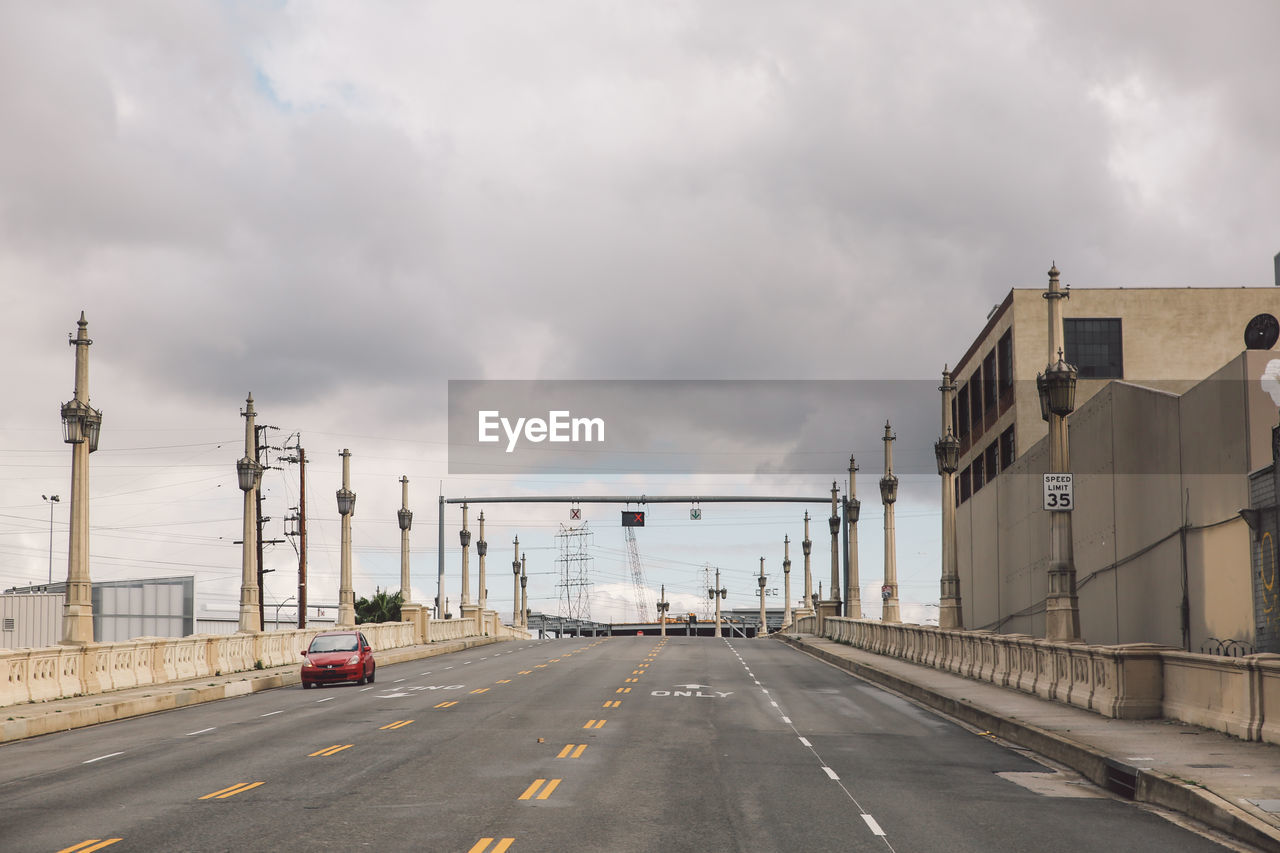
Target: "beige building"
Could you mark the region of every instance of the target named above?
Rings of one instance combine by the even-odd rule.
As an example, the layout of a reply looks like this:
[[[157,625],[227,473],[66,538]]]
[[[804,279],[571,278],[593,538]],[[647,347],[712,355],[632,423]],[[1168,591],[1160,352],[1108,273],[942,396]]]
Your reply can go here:
[[[1260,379],[1279,352],[1245,351],[1244,328],[1258,314],[1280,315],[1280,288],[1145,288],[1072,290],[1063,304],[1066,360],[1080,368],[1075,412],[1068,419],[1076,509],[1071,515],[1082,637],[1089,643],[1156,642],[1193,650],[1231,640],[1252,649],[1259,641],[1251,551],[1253,535],[1238,511],[1250,506],[1249,474],[1272,463],[1271,428],[1277,421],[1277,406]],[[952,412],[962,450],[956,482],[958,564],[965,627],[1044,636],[1049,514],[1042,508],[1042,476],[1048,469],[1047,427],[1041,416],[1035,378],[1048,364],[1047,308],[1040,289],[1014,289],[992,312],[984,329],[952,371],[958,390]]]

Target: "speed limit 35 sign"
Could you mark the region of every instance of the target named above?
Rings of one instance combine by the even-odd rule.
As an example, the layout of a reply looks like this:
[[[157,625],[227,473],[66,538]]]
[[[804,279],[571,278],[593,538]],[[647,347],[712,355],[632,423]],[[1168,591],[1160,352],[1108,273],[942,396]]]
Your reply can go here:
[[[1072,473],[1045,473],[1043,484],[1043,509],[1047,511],[1073,511],[1074,505]]]

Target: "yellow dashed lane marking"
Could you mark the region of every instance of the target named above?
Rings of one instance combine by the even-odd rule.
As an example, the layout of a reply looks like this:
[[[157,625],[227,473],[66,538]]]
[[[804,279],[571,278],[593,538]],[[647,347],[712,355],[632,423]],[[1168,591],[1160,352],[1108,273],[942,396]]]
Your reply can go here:
[[[575,759],[581,757],[588,744],[567,744],[556,757],[559,759],[566,759],[564,758]]]
[[[545,800],[549,798],[551,794],[561,782],[561,779],[554,779],[550,780],[542,779],[537,779],[517,798],[520,800],[528,800],[532,799]],[[538,791],[542,788],[541,792]]]
[[[309,757],[326,756],[331,756],[354,746],[354,744],[349,744],[345,745],[333,745],[309,754]]]
[[[514,838],[501,838],[493,848],[488,847],[496,840],[492,837],[482,837],[476,843],[467,853],[505,853],[514,841]]]
[[[448,708],[456,705],[458,701],[448,701],[437,704],[433,707],[437,709],[444,708]]]
[[[109,839],[90,839],[70,847],[65,848],[57,853],[91,853],[94,851],[100,850],[112,844],[119,842],[123,838],[111,838]]]
[[[255,788],[264,784],[264,782],[260,781],[251,783],[237,783],[237,784],[198,798],[201,800],[226,798]]]
[[[387,725],[380,727],[380,730],[392,730],[404,727],[414,722],[414,720],[399,720]]]
[[[585,729],[601,729],[607,721],[603,719],[598,720],[592,720],[588,721],[583,727]]]

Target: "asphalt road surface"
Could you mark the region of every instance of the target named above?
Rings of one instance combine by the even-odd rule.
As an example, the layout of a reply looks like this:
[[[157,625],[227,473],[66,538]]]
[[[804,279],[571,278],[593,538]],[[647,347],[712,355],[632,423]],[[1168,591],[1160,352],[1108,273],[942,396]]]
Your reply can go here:
[[[379,669],[373,686],[294,687],[0,746],[0,851],[24,851],[457,851],[461,853],[680,851],[944,851],[948,853],[1124,851],[1220,851],[1227,849],[1152,812],[1057,773],[1030,757],[829,667],[780,642],[742,639],[615,637],[498,644]]]

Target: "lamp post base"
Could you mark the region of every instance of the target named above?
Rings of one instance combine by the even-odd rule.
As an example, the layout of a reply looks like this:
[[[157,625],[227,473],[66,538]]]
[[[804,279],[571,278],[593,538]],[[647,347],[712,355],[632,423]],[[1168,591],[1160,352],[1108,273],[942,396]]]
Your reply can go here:
[[[1046,640],[1058,642],[1081,642],[1078,600],[1075,596],[1061,596],[1048,600],[1046,607]]]
[[[400,610],[400,621],[409,623],[413,626],[412,631],[415,643],[427,643],[426,632],[426,619],[429,618],[425,609],[422,605],[414,603],[402,603]]]
[[[896,624],[901,622],[900,609],[899,601],[895,597],[884,601],[882,609],[882,616],[881,621],[885,623],[892,623]]]
[[[91,606],[84,606],[77,604],[65,604],[62,622],[63,632],[62,645],[86,645],[94,642],[92,610]]]
[[[961,606],[959,602],[952,600],[944,600],[940,603],[939,610],[939,627],[945,629],[963,629],[963,619]]]

